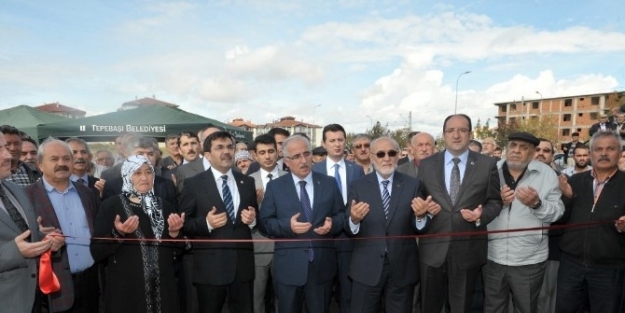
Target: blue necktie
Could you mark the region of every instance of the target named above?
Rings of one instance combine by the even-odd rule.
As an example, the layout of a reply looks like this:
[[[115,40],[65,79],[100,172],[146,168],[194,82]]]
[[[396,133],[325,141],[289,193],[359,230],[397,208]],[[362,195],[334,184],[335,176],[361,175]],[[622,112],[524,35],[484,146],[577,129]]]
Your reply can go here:
[[[382,196],[384,213],[387,220],[389,216],[390,198],[390,194],[388,190],[388,184],[391,182],[388,180],[384,180],[383,182],[382,180],[383,188],[383,194]]]
[[[338,188],[342,195],[342,184],[339,170],[340,166],[338,163],[334,165],[335,168],[334,177],[337,183],[338,187]]]
[[[234,213],[234,209],[232,197],[230,190],[230,189],[227,184],[228,176],[226,175],[221,176],[221,177],[223,181],[222,188],[223,199],[226,209],[227,213],[233,224],[237,221],[236,220]]]
[[[303,211],[307,221],[312,223],[312,211],[310,199],[308,194],[305,188],[306,184],[306,181],[300,181],[300,200]],[[309,249],[306,251],[309,263],[314,260],[314,252],[312,247],[312,243],[310,243]]]

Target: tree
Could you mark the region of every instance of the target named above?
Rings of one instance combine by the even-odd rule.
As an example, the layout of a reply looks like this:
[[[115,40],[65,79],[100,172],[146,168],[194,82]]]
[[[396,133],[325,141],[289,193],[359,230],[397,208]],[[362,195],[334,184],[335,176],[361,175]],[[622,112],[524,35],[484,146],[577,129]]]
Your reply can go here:
[[[383,126],[379,121],[376,121],[376,123],[373,127],[373,128],[369,130],[368,129],[366,133],[372,138],[372,140],[379,138],[379,137],[388,136],[390,137],[391,131],[389,130],[387,126]]]
[[[481,125],[481,121],[479,118],[473,130],[474,139],[478,140],[482,140],[489,137],[496,137],[497,130],[495,129],[491,129],[489,125],[490,121],[490,119],[488,119],[484,125]]]
[[[515,122],[504,124],[500,124],[497,129],[495,140],[501,147],[505,147],[507,145],[508,141],[507,137],[514,132],[527,132],[539,138],[544,138],[552,142],[556,142],[557,138],[557,117],[553,116],[543,116],[539,117],[533,117],[529,119],[524,119],[519,122]]]

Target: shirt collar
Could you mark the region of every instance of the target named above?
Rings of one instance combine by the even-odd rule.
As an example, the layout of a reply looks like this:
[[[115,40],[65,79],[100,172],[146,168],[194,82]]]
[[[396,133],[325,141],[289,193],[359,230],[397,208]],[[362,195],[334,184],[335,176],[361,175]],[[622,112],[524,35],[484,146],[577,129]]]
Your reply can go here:
[[[86,173],[82,176],[80,176],[80,177],[74,174],[71,175],[70,178],[71,181],[76,182],[77,180],[82,178],[85,182],[86,184],[88,181],[88,174]]]
[[[278,177],[279,176],[279,172],[277,164],[276,166],[274,166],[273,170],[269,172],[262,168],[260,168],[260,173],[261,178],[266,178],[268,174],[272,174],[272,175],[274,179]]]
[[[58,190],[50,184],[48,183],[44,177],[41,178],[41,179],[44,185],[44,187],[47,191],[48,192],[56,191],[60,193],[62,193],[62,192]],[[69,192],[71,190],[75,190],[75,189],[74,185],[70,182],[68,185],[68,187],[65,191],[65,192]]]
[[[387,178],[386,179],[384,178],[376,171],[376,175],[379,183],[381,184],[383,181],[388,180],[390,185],[392,185],[394,177],[394,172]]]
[[[298,186],[300,181],[304,180],[305,181],[306,181],[308,185],[312,186],[313,182],[312,177],[312,170],[304,179],[300,179],[299,177],[292,173],[291,174],[292,177],[295,185]]]
[[[210,167],[210,169],[212,172],[213,176],[214,176],[216,181],[220,181],[222,180],[221,176],[226,175],[228,176],[228,179],[234,179],[234,177],[231,169],[228,169],[227,173],[222,173],[212,167]]]
[[[456,158],[450,152],[446,150],[444,156],[445,164],[447,164],[452,163],[453,158]],[[458,157],[460,160],[460,162],[466,165],[469,153],[469,151],[468,149],[459,156]]]
[[[345,163],[344,158],[342,158],[337,162],[335,162],[329,158],[327,158],[326,161],[327,170],[334,170],[334,168],[335,164],[339,164],[340,169],[341,168],[345,168]]]

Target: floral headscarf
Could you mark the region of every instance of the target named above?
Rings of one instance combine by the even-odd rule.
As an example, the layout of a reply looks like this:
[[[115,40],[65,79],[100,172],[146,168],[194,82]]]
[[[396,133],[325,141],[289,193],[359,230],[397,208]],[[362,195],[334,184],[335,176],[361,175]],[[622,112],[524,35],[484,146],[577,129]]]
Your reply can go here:
[[[135,155],[127,158],[123,163],[121,171],[123,181],[122,194],[127,197],[137,197],[140,201],[143,209],[150,219],[151,227],[156,238],[160,240],[164,227],[164,218],[158,201],[154,194],[153,189],[145,193],[140,193],[135,190],[132,181],[132,175],[144,164],[148,165],[153,172],[155,170],[148,159],[141,155]]]

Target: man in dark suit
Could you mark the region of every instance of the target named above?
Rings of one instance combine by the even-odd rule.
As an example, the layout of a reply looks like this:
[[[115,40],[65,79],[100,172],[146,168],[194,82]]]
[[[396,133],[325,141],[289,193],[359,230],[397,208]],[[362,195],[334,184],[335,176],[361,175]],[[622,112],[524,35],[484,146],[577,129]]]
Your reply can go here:
[[[43,174],[42,179],[26,188],[26,192],[37,214],[42,218],[41,226],[60,230],[66,237],[66,244],[59,257],[53,258],[53,269],[59,280],[61,286],[61,290],[50,295],[53,312],[69,311],[74,312],[98,312],[98,272],[89,249],[90,240],[93,230],[93,223],[99,204],[99,198],[89,188],[70,180],[71,173],[70,168],[73,164],[72,152],[65,142],[55,139],[48,139],[41,144],[40,149],[43,153],[39,158],[39,167]]]
[[[65,140],[72,152],[73,156],[73,164],[71,169],[72,175],[70,176],[70,180],[81,184],[91,189],[97,196],[102,196],[105,181],[88,174],[88,167],[91,157],[91,152],[87,143],[83,140],[77,137],[73,137]]]
[[[596,133],[600,131],[614,131],[616,127],[616,125],[608,121],[608,116],[604,114],[600,114],[599,121],[591,126],[589,130],[589,136],[591,137]]]
[[[435,153],[435,141],[434,137],[430,134],[425,132],[421,132],[414,136],[410,142],[410,149],[412,157],[412,162],[407,162],[397,167],[397,172],[403,173],[412,177],[416,177],[418,172],[418,168],[421,160],[426,158],[430,156]]]
[[[366,238],[383,238],[387,236],[400,236],[404,238],[355,240],[349,275],[353,279],[352,292],[351,312],[379,312],[380,301],[384,295],[386,312],[412,313],[414,289],[419,279],[419,255],[416,241],[408,236],[427,230],[429,206],[421,206],[418,211],[413,202],[418,197],[422,197],[422,186],[418,179],[396,172],[399,147],[396,141],[387,137],[382,137],[373,141],[371,147],[371,155],[376,171],[354,182],[350,189],[348,213],[349,217],[345,224],[345,231],[351,236]]]
[[[0,199],[0,278],[0,299],[2,299],[2,307],[0,311],[13,312],[39,312],[40,308],[36,298],[38,267],[38,257],[50,249],[57,251],[61,248],[64,242],[64,237],[49,237],[41,242],[42,235],[39,231],[34,211],[23,189],[12,183],[4,180],[11,175],[11,156],[6,147],[6,142],[4,135],[0,133]]]
[[[325,126],[322,132],[323,147],[327,150],[328,156],[326,159],[313,165],[313,171],[333,177],[341,193],[344,204],[347,204],[347,195],[352,182],[364,175],[364,171],[361,166],[344,159],[344,153],[346,142],[346,134],[344,128],[338,124],[330,124]],[[348,276],[352,247],[350,240],[340,240],[336,242],[336,247],[338,266],[338,294],[337,299],[339,303],[342,313],[350,312],[351,282]],[[340,236],[345,238],[344,233]]]
[[[275,290],[278,300],[278,312],[300,312],[305,299],[306,311],[310,313],[328,312],[333,279],[336,273],[336,253],[332,240],[319,240],[326,238],[332,238],[341,232],[344,220],[344,205],[340,192],[334,179],[326,175],[312,172],[312,149],[309,141],[304,136],[294,135],[283,141],[283,157],[291,172],[268,183],[260,211],[260,230],[270,238],[301,239],[293,242],[281,241],[275,242],[275,250],[273,268]]]
[[[428,232],[432,234],[440,233],[485,231],[487,224],[498,216],[502,207],[499,176],[496,164],[496,159],[470,151],[468,147],[471,137],[472,126],[470,118],[463,114],[448,116],[444,122],[444,135],[446,150],[421,161],[417,176],[424,185],[427,199],[418,199],[418,205],[424,205],[429,201],[436,203],[442,208],[439,214],[432,219]],[[421,238],[419,243],[421,268],[421,290],[422,312],[440,312],[446,301],[452,312],[469,312],[474,289],[480,268],[486,263],[487,249],[487,235],[474,235],[472,236],[452,236]]]
[[[180,201],[180,211],[186,213],[187,219],[184,226],[184,232],[193,238],[198,239],[222,240],[226,242],[194,243],[194,254],[193,281],[196,287],[200,312],[221,312],[227,296],[230,312],[252,312],[254,267],[253,242],[227,242],[231,240],[251,240],[251,230],[256,224],[256,208],[258,207],[253,178],[232,171],[235,139],[227,132],[219,131],[208,136],[204,142],[205,156],[211,163],[211,168],[186,180]]]

